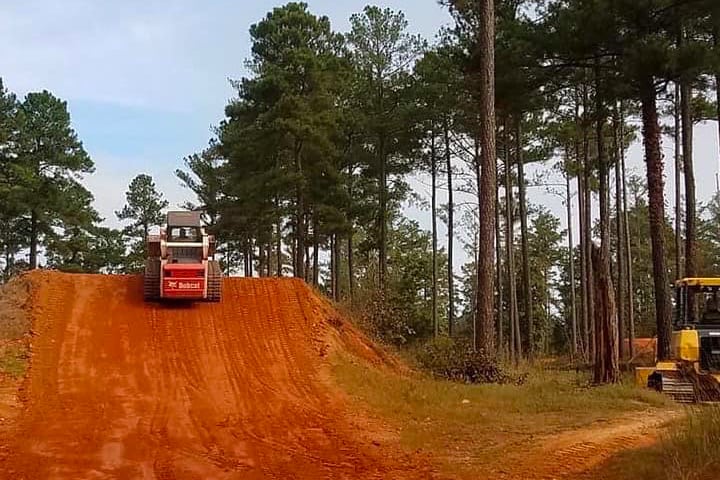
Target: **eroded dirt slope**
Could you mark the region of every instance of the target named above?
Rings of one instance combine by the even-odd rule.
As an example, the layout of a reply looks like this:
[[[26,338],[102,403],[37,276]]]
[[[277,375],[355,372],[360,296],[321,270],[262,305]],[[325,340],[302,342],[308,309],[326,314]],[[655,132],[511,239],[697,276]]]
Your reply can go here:
[[[215,479],[428,478],[432,475],[394,447],[372,441],[372,432],[362,431],[363,421],[324,380],[324,356],[330,347],[333,327],[325,307],[302,282],[286,279],[226,279],[223,303],[173,307],[143,304],[140,278],[43,273],[35,275],[33,354],[31,372],[23,392],[25,410],[13,428],[0,434],[0,479]]]

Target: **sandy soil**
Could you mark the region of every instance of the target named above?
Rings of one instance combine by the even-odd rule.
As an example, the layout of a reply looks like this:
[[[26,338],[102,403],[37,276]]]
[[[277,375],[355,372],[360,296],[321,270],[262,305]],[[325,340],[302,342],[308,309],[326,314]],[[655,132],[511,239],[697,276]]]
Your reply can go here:
[[[211,479],[434,478],[424,459],[403,453],[383,431],[373,432],[374,421],[365,421],[327,382],[325,358],[329,349],[336,348],[343,335],[339,319],[328,317],[330,309],[301,282],[289,279],[226,279],[223,303],[176,306],[148,305],[142,302],[140,277],[69,275],[45,272],[32,275],[37,288],[30,311],[33,321],[31,372],[21,391],[23,413],[10,427],[0,427],[0,479]],[[364,355],[373,356],[373,349],[355,338],[353,348],[365,348]]]

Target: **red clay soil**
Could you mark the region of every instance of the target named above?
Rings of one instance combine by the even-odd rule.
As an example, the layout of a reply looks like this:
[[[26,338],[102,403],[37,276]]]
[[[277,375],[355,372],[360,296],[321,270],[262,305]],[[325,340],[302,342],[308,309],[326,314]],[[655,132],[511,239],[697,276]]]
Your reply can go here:
[[[330,309],[301,282],[288,279],[226,279],[223,303],[174,306],[144,304],[140,277],[73,275],[41,273],[31,276],[35,285],[32,304],[33,334],[31,370],[21,395],[25,409],[14,425],[0,432],[0,478],[33,480],[46,479],[304,479],[433,478],[433,474],[419,456],[403,454],[395,445],[374,441],[372,428],[327,381],[326,352],[338,345],[338,318],[328,318]]]

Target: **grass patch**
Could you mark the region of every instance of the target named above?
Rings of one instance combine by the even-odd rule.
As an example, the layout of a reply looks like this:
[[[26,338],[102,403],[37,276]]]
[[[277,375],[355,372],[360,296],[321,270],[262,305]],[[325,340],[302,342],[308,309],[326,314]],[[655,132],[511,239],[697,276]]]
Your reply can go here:
[[[667,431],[663,433],[661,442],[648,448],[624,452],[611,460],[601,467],[602,471],[610,474],[610,478],[621,480],[716,480],[720,466],[720,406],[704,406],[688,409],[687,416],[672,423]]]
[[[475,470],[478,465],[492,463],[510,446],[518,446],[535,436],[551,434],[618,416],[622,412],[636,411],[668,406],[668,399],[651,391],[640,389],[628,383],[613,386],[589,387],[586,374],[564,371],[532,370],[523,385],[468,385],[437,380],[422,374],[401,376],[361,364],[348,357],[336,357],[333,368],[337,383],[351,395],[400,428],[401,443],[408,448],[434,451],[456,469]]]
[[[663,456],[668,462],[667,476],[668,480],[693,480],[710,479],[712,474],[715,479],[720,465],[720,407],[712,406],[693,410],[689,413],[687,420],[677,427],[671,430],[662,445]]]
[[[0,345],[0,376],[6,375],[12,378],[17,379],[23,377],[26,371],[28,360],[27,350],[24,346],[16,344],[10,344],[6,345]]]

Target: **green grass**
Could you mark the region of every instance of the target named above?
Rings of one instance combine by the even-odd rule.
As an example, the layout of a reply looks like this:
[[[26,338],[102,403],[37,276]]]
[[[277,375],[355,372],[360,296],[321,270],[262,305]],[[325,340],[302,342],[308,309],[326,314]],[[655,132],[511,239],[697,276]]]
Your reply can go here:
[[[0,376],[5,375],[12,377],[10,378],[18,379],[25,375],[28,361],[26,348],[21,345],[13,344],[7,345],[0,345]]]
[[[714,476],[711,478],[717,478],[720,467],[720,407],[712,406],[693,410],[688,416],[687,420],[677,427],[671,430],[662,445],[663,457],[668,460],[667,479],[672,480],[691,480],[710,479],[712,470]]]
[[[628,383],[613,386],[589,387],[585,373],[536,369],[531,371],[524,385],[464,385],[433,379],[421,374],[402,376],[373,368],[347,357],[336,357],[333,369],[337,383],[354,398],[400,429],[401,443],[407,448],[433,451],[450,464],[457,464],[458,456],[469,470],[492,461],[508,447],[526,442],[534,436],[551,434],[587,425],[593,422],[613,418],[624,412],[645,410],[669,406],[667,399],[651,391],[640,389]]]

